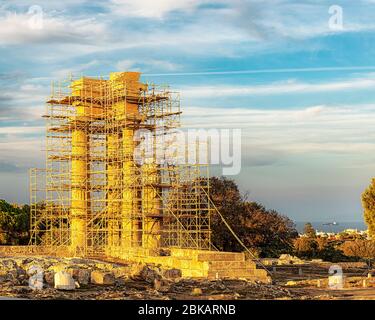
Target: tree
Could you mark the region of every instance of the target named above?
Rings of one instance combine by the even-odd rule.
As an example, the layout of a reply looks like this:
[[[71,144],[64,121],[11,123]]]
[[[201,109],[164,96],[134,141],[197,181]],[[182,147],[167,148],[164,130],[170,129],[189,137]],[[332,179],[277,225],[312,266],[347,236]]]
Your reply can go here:
[[[304,237],[300,237],[295,240],[294,243],[295,254],[299,257],[304,258],[311,258],[315,257],[318,249],[318,245],[316,240],[312,238]]]
[[[372,263],[375,258],[375,241],[373,240],[356,240],[352,241],[346,241],[342,244],[341,248],[345,255],[349,256],[350,257],[356,257],[362,259],[366,261],[369,267],[371,267]]]
[[[315,258],[319,258],[324,260],[325,261],[337,262],[342,261],[346,261],[349,259],[343,253],[340,249],[337,242],[328,240],[327,238],[317,237],[315,240],[317,244],[317,251],[315,254]]]
[[[300,237],[294,241],[294,254],[299,257],[305,259],[311,259],[315,258],[322,259],[325,261],[335,262],[344,261],[353,261],[353,258],[345,256],[343,252],[337,241],[331,241],[325,238],[319,237],[314,238],[304,237]]]
[[[362,205],[364,209],[364,220],[368,227],[370,237],[375,237],[375,179],[372,179],[371,183],[365,191],[363,192],[362,197]]]
[[[323,251],[329,244],[329,242],[327,238],[319,237],[317,237],[316,240],[317,245],[317,249],[320,251]]]
[[[293,239],[298,236],[294,223],[288,218],[279,214],[276,210],[268,210],[260,204],[255,202],[244,202],[243,205],[244,212],[240,218],[241,224],[244,228],[244,234],[243,238],[246,244],[252,247],[259,248],[263,256],[278,256],[282,253],[288,252],[292,249],[293,243]]]
[[[310,222],[309,222],[305,224],[304,229],[304,234],[309,238],[316,238],[316,230],[315,230]]]
[[[30,208],[28,205],[18,206],[12,205],[8,203],[4,200],[0,200],[0,244],[10,244],[14,245],[23,244],[27,244],[29,240],[29,228]]]
[[[224,177],[219,178],[213,176],[210,180],[210,197],[220,212],[230,224],[237,234],[241,230],[240,223],[239,214],[242,210],[242,198],[238,187],[233,180],[230,180]],[[234,238],[222,221],[218,214],[214,213],[211,218],[212,240],[213,244],[219,249],[225,251],[242,251],[243,249]],[[242,231],[240,236],[242,239]]]
[[[252,249],[256,249],[261,256],[279,256],[280,253],[290,252],[292,249],[293,241],[298,235],[293,222],[288,218],[273,210],[268,210],[259,203],[247,201],[241,194],[238,187],[235,182],[224,177],[219,178],[214,177],[210,179],[210,194],[212,200],[230,225],[246,246]],[[214,213],[211,219],[212,237],[213,243],[218,249],[226,251],[242,251],[244,250],[225,225],[217,214]]]

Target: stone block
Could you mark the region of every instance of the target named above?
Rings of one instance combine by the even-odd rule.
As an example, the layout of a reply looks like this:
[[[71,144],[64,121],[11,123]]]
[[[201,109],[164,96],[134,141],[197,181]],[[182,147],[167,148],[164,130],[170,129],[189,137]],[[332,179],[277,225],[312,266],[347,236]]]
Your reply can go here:
[[[113,268],[112,272],[116,278],[126,278],[131,274],[132,268],[129,266],[125,266],[123,267],[119,267]]]
[[[182,273],[180,269],[172,268],[173,269],[168,269],[163,271],[162,275],[164,278],[171,279],[177,279],[182,277]]]
[[[52,286],[54,286],[54,280],[55,272],[53,271],[46,271],[44,274],[44,281],[48,284]]]
[[[201,293],[203,293],[201,288],[199,288],[195,287],[197,288],[193,288],[191,292],[191,295],[195,296],[199,296],[203,294]]]
[[[60,271],[56,273],[54,277],[54,285],[55,289],[62,290],[73,290],[76,288],[74,279],[73,278],[68,272],[62,271]]]
[[[91,276],[91,270],[89,269],[75,268],[71,268],[67,270],[70,273],[74,280],[75,280],[80,284],[86,285],[89,284]]]
[[[155,290],[159,291],[160,292],[168,292],[170,288],[170,283],[167,281],[163,279],[154,279],[154,286]]]
[[[99,271],[96,270],[91,272],[91,282],[92,284],[103,285],[112,285],[115,283],[115,279],[113,273],[109,272]]]

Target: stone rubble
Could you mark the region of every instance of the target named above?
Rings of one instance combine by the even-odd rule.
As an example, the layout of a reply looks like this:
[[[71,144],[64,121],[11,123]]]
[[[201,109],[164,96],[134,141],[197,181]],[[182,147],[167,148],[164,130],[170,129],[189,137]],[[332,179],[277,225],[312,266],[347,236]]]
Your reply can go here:
[[[114,276],[111,272],[107,272],[95,270],[91,272],[91,282],[92,284],[103,285],[113,285],[115,284],[115,280]]]
[[[231,280],[227,279],[219,279],[211,280],[182,278],[180,269],[165,269],[157,265],[147,265],[136,263],[112,263],[89,259],[46,257],[34,256],[36,257],[0,257],[0,296],[5,296],[29,299],[116,299],[153,299],[158,300],[181,299],[309,299],[304,292],[298,293],[291,287],[253,282],[242,279]],[[33,267],[40,268],[43,272],[44,285],[42,290],[32,290],[29,286],[30,275],[26,271]],[[63,275],[62,282],[58,275]]]
[[[278,266],[279,265],[284,265],[293,264],[295,265],[303,264],[307,263],[303,260],[297,257],[287,254],[281,254],[277,261]]]

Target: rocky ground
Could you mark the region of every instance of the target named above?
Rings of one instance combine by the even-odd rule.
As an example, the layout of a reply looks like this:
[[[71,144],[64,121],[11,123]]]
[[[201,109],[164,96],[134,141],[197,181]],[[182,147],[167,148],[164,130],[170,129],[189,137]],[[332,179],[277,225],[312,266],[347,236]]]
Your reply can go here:
[[[157,299],[274,299],[293,298],[299,295],[292,295],[288,289],[273,285],[266,285],[249,282],[245,280],[204,280],[182,279],[180,271],[176,269],[162,269],[156,266],[136,264],[119,264],[93,260],[72,258],[40,257],[5,257],[0,259],[0,296],[7,297],[30,299]],[[63,270],[70,274],[75,280],[75,288],[71,290],[58,290],[54,288],[54,274]],[[29,287],[29,279],[36,274],[36,270],[43,270],[43,289],[36,290]]]
[[[375,270],[369,270],[368,266],[362,262],[353,262],[333,263],[320,261],[316,262],[312,261],[284,261],[276,258],[276,265],[268,266],[269,271],[272,272],[273,282],[277,285],[287,289],[291,292],[292,296],[297,296],[301,299],[321,299],[338,300],[343,299],[348,300],[371,299],[375,299]],[[337,267],[341,268],[343,277],[343,288],[337,290],[329,286],[330,269],[333,268],[337,269]]]
[[[123,264],[75,258],[37,257],[2,257],[0,261],[0,297],[28,299],[96,299],[100,300],[139,299],[167,300],[172,299],[207,299],[211,300],[228,299],[360,299],[370,299],[375,298],[375,282],[368,278],[363,266],[349,266],[343,269],[347,272],[346,287],[342,290],[329,290],[327,283],[327,271],[329,266],[324,264],[297,265],[277,266],[274,273],[274,284],[268,285],[240,280],[219,279],[211,281],[204,279],[182,279],[180,271],[176,269],[163,269],[157,266],[136,264]],[[55,273],[67,273],[73,282],[73,288],[69,290],[55,289]],[[39,289],[33,289],[30,285],[30,278],[40,274],[42,270],[43,287]],[[362,284],[365,278],[366,287]]]

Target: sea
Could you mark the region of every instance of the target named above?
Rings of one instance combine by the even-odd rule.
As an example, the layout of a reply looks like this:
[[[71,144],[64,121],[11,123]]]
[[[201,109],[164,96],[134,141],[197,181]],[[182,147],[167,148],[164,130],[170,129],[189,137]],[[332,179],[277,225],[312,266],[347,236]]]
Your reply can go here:
[[[344,222],[336,221],[337,225],[327,225],[328,222],[321,221],[315,222],[306,221],[306,222],[301,221],[295,222],[297,231],[300,233],[304,233],[303,232],[304,227],[307,222],[310,222],[315,230],[318,231],[333,233],[337,233],[341,232],[346,229],[356,229],[360,231],[365,230],[367,230],[367,227],[364,222],[357,222],[359,221],[351,222]]]

